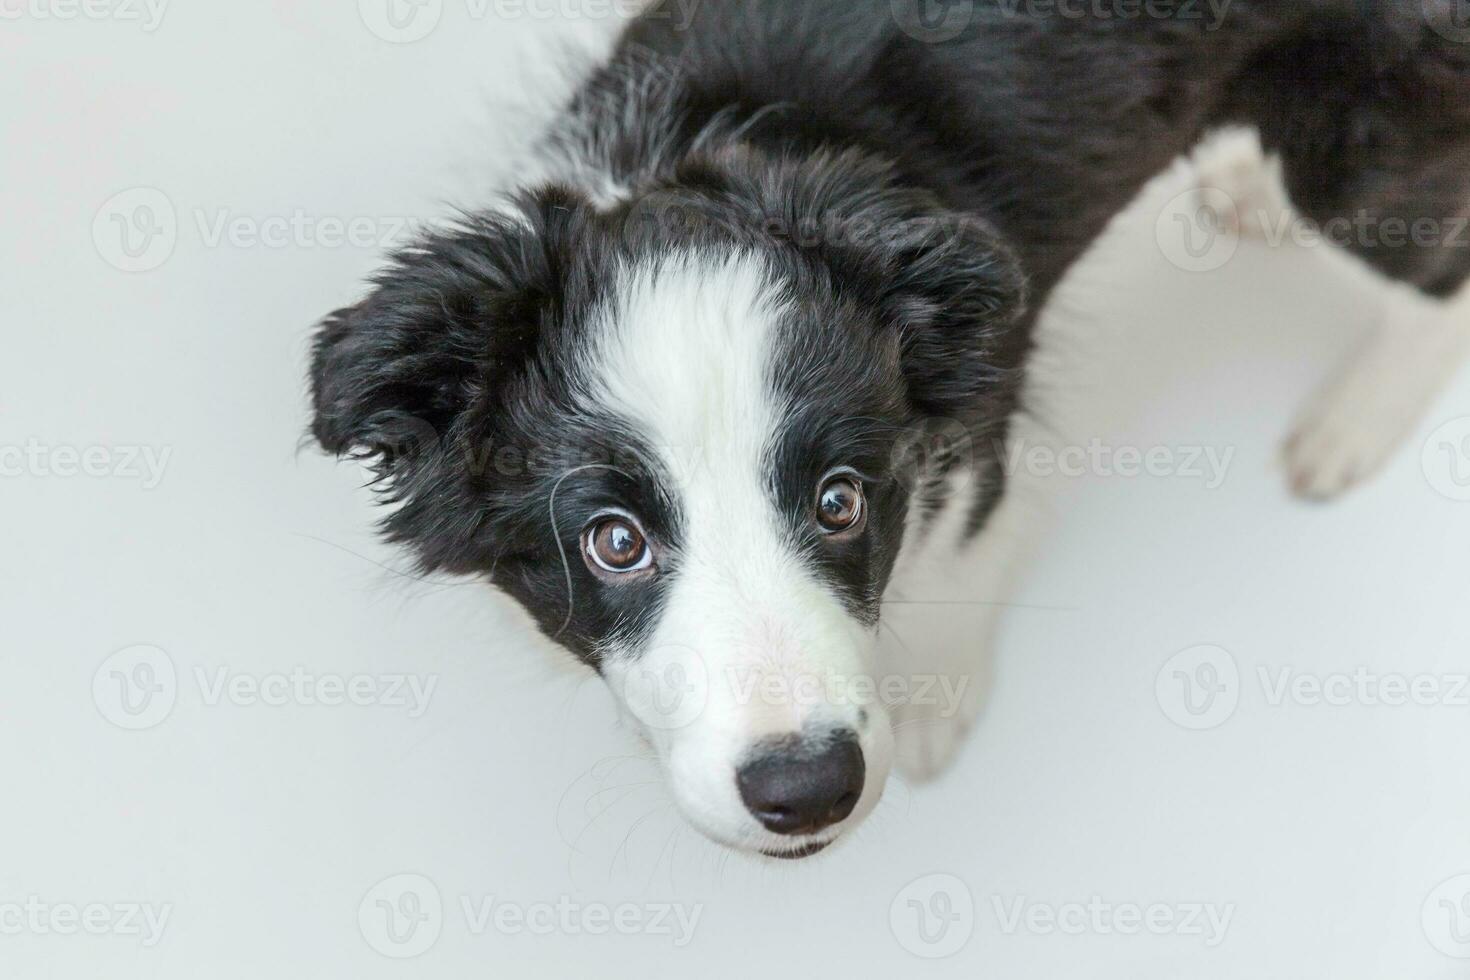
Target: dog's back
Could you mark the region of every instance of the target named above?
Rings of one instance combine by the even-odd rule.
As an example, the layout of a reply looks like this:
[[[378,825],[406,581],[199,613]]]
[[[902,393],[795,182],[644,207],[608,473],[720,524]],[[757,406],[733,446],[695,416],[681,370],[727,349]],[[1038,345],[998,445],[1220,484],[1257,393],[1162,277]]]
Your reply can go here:
[[[1366,169],[1371,161],[1342,163],[1331,156],[1365,125],[1366,103],[1391,97],[1399,105],[1373,107],[1378,116],[1425,118],[1470,113],[1462,50],[1399,2],[1367,6],[1348,0],[1285,4],[1247,0],[1177,3],[1166,17],[1141,4],[1137,17],[1107,16],[1057,3],[1041,16],[1020,0],[994,0],[937,6],[917,0],[707,0],[684,13],[670,0],[654,4],[629,28],[611,65],[590,86],[577,111],[602,116],[592,125],[640,129],[639,147],[628,147],[620,164],[629,170],[648,163],[649,149],[688,139],[721,113],[743,118],[745,139],[786,152],[861,144],[894,161],[908,181],[944,196],[946,205],[993,220],[1023,252],[1036,296],[1042,297],[1143,185],[1214,126],[1234,122],[1262,125],[1275,149],[1312,165],[1318,187],[1341,187],[1357,174],[1320,178],[1322,167]],[[649,93],[659,72],[678,74],[662,112],[632,111],[608,90]],[[1418,141],[1410,134],[1395,144],[1413,155]],[[1417,166],[1418,160],[1395,163],[1400,172]]]

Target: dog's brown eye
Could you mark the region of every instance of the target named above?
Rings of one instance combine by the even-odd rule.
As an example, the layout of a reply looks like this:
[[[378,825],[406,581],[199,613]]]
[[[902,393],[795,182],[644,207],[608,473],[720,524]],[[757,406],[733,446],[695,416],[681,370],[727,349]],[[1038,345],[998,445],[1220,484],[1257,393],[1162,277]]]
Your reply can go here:
[[[829,479],[822,487],[819,494],[817,515],[820,525],[830,535],[857,528],[864,519],[865,505],[861,485],[851,476],[839,476]]]
[[[621,517],[608,517],[593,523],[584,533],[584,552],[590,562],[602,571],[615,574],[622,574],[646,569],[652,566],[652,552],[643,533],[632,520]]]

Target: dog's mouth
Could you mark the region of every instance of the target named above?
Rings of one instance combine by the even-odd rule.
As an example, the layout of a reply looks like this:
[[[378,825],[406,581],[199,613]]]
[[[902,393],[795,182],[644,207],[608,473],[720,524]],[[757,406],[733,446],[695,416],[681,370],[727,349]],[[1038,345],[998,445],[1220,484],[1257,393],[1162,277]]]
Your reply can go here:
[[[760,851],[764,856],[785,860],[800,860],[814,855],[824,850],[833,842],[834,839],[812,842],[784,851],[764,850]]]

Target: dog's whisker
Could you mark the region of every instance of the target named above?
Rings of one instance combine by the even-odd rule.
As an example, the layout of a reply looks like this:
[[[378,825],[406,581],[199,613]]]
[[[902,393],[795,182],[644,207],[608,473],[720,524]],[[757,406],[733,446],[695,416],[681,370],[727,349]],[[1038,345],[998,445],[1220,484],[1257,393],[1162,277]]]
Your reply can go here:
[[[670,853],[670,877],[672,881],[673,869],[673,855],[672,848],[676,847],[677,838],[681,832],[681,828],[677,822],[672,827],[663,845],[656,856],[654,864],[649,876],[644,885],[645,891],[650,890],[662,864],[665,853]]]
[[[657,780],[604,788],[590,795],[585,802],[589,805],[583,809],[591,820],[595,820],[640,790],[661,785]],[[622,793],[617,798],[593,811],[590,805],[596,800],[613,793]]]
[[[647,782],[609,786],[608,781],[620,765],[630,760],[640,758],[634,755],[607,756],[593,763],[562,792],[554,809],[556,829],[561,840],[573,853],[580,853],[581,840],[616,803],[621,802],[621,798],[595,814],[583,813],[585,819],[575,837],[569,838],[563,823],[563,815],[569,812],[568,800],[583,781],[589,779],[598,779],[596,792],[592,795],[624,789],[631,785],[642,785]]]
[[[985,607],[1056,612],[1080,612],[1082,607],[1056,606],[998,601],[974,600],[883,600],[881,605],[912,606],[932,606]]]
[[[667,802],[661,802],[655,806],[632,824],[618,847],[613,854],[609,866],[608,879],[611,883],[620,855],[624,860],[624,870],[631,872],[630,860],[628,847],[633,837],[639,828],[649,820],[658,815],[667,811],[671,805]]]
[[[473,580],[435,580],[426,575],[416,574],[400,570],[354,551],[338,543],[316,536],[300,532],[292,532],[292,536],[312,541],[329,547],[362,560],[395,576],[419,583],[436,586],[438,591],[479,584]]]
[[[567,610],[565,620],[552,638],[559,638],[571,624],[575,612],[573,578],[561,532],[558,526],[556,516],[556,496],[564,482],[571,477],[580,473],[598,469],[608,470],[619,474],[631,481],[632,477],[624,470],[611,464],[598,464],[594,463],[576,467],[565,472],[557,480],[550,493],[548,504],[551,533],[555,542],[564,573],[565,578]]]
[[[912,728],[918,726],[925,726],[932,727],[941,726],[946,724],[951,720],[942,718],[913,718],[891,725],[891,731],[896,732]]]
[[[881,629],[886,629],[894,638],[903,652],[912,655],[913,651],[904,639],[890,623],[880,619],[878,624]]]

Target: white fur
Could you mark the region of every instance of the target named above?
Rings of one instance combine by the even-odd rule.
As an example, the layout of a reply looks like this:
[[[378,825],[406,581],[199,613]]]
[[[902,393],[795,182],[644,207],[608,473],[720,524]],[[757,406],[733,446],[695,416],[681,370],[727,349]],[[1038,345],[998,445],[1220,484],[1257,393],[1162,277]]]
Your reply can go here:
[[[1312,499],[1329,499],[1376,474],[1404,441],[1464,363],[1470,351],[1470,289],[1449,303],[1429,298],[1406,286],[1385,283],[1383,321],[1359,352],[1311,401],[1286,446],[1287,463],[1296,493]]]
[[[1360,350],[1315,394],[1297,420],[1283,451],[1293,491],[1304,498],[1319,500],[1331,499],[1374,476],[1389,460],[1470,355],[1470,287],[1449,303],[1425,296],[1416,289],[1374,273],[1381,286],[1381,323]],[[1257,134],[1244,130],[1227,133],[1203,147],[1196,157],[1200,186],[1225,192],[1234,204],[1234,230],[1248,236],[1276,241],[1292,219],[1291,207],[1283,187],[1279,160],[1264,155]],[[1331,262],[1359,262],[1338,248],[1324,245],[1323,253]]]
[[[1225,231],[1258,240],[1271,240],[1290,218],[1293,211],[1284,187],[1282,163],[1278,156],[1265,154],[1257,131],[1247,128],[1231,128],[1216,134],[1196,151],[1194,158],[1200,191],[1222,191],[1234,206],[1220,214]],[[1201,203],[1209,204],[1209,199],[1202,192]]]
[[[667,772],[675,799],[692,823],[717,841],[748,849],[788,849],[794,841],[766,832],[747,811],[737,793],[735,766],[754,743],[769,736],[844,727],[858,731],[867,769],[865,791],[848,824],[860,821],[878,800],[889,768],[890,734],[887,718],[849,682],[870,673],[874,634],[851,616],[836,595],[801,561],[772,496],[768,453],[786,415],[769,383],[781,294],[757,257],[744,254],[683,254],[664,258],[655,265],[625,270],[595,331],[587,396],[633,422],[655,444],[676,484],[669,488],[682,516],[677,568],[654,636],[646,648],[610,651],[604,671],[608,681],[643,727]],[[703,710],[673,725],[650,724],[650,677],[678,677],[702,688]],[[829,697],[835,683],[844,695]]]
[[[967,531],[978,475],[967,468],[952,477],[947,505],[922,534],[911,526],[885,596],[879,655],[883,675],[905,677],[915,697],[890,706],[895,738],[895,767],[913,783],[929,782],[950,767],[989,696],[998,631],[1020,579],[1025,559],[1034,552],[1044,513],[1016,476],[979,534],[971,538]]]

